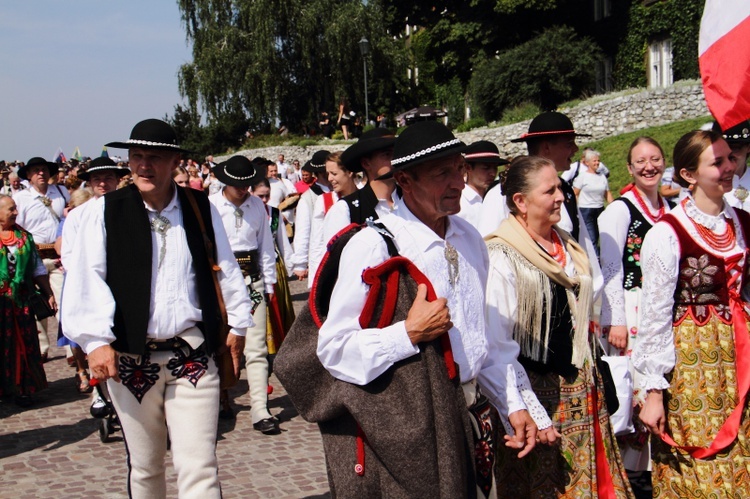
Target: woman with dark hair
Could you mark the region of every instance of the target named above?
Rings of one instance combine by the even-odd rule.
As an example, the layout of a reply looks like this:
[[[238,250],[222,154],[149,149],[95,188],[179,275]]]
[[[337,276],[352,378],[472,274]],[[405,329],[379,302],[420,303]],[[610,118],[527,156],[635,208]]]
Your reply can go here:
[[[547,159],[525,156],[514,159],[507,171],[502,189],[511,215],[503,221],[498,229],[486,237],[490,259],[490,273],[487,286],[487,314],[489,341],[508,343],[511,335],[520,366],[515,366],[523,400],[538,427],[541,444],[559,440],[559,445],[538,445],[522,460],[498,447],[496,478],[499,497],[597,497],[618,498],[633,497],[609,420],[600,373],[594,370],[596,337],[589,327],[594,295],[591,265],[585,251],[571,236],[556,225],[560,220],[563,196],[558,175],[553,163]],[[480,373],[480,385],[492,384],[495,380],[483,378]],[[497,408],[507,406],[509,401],[493,401]]]
[[[648,232],[641,251],[643,279],[642,313],[638,339],[632,358],[647,396],[639,417],[652,434],[652,477],[654,497],[750,497],[748,466],[750,462],[750,411],[746,400],[750,383],[750,339],[748,335],[748,296],[746,284],[750,214],[730,207],[723,196],[732,189],[736,161],[727,143],[719,134],[708,131],[693,131],[680,138],[674,150],[675,179],[684,187],[692,187],[692,195],[686,198]]]
[[[601,266],[604,279],[604,290],[600,321],[608,355],[631,355],[637,339],[640,314],[642,273],[640,263],[641,245],[646,234],[669,210],[669,205],[659,193],[661,179],[665,166],[664,152],[658,142],[649,137],[638,137],[630,146],[627,158],[627,165],[632,181],[620,198],[611,203],[598,218],[601,250]],[[649,435],[641,430],[620,438],[623,461],[627,470],[635,472],[650,470],[650,453],[647,443]],[[636,380],[634,395],[636,415],[645,400],[645,394],[639,388]],[[630,362],[633,378],[638,377]]]

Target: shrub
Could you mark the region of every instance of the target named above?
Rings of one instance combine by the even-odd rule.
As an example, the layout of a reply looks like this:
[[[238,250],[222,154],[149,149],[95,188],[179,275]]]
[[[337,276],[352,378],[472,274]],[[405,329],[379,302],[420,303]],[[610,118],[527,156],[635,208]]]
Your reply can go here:
[[[459,133],[466,132],[475,128],[486,126],[487,122],[482,118],[472,118],[467,121],[458,125],[454,130]]]

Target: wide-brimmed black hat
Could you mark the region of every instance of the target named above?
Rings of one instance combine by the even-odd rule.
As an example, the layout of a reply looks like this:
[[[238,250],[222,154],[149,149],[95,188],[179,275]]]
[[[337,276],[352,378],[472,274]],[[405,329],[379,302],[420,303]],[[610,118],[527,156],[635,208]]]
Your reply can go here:
[[[260,171],[254,163],[246,157],[237,155],[232,157],[216,166],[213,171],[217,179],[227,185],[235,187],[244,187],[253,185],[263,177]]]
[[[127,149],[135,147],[167,150],[184,153],[190,153],[190,151],[183,149],[178,145],[176,133],[172,126],[162,120],[156,119],[148,119],[140,122],[133,127],[129,139],[124,142],[112,142],[105,144],[108,147]]]
[[[99,157],[94,159],[93,159],[85,169],[81,170],[77,173],[78,178],[87,182],[90,178],[90,174],[99,171],[113,171],[119,178],[131,172],[129,169],[116,163],[108,157]]]
[[[511,163],[506,159],[501,157],[498,148],[493,142],[482,140],[473,143],[467,146],[464,152],[464,157],[467,162],[472,163],[485,163],[497,165],[503,165]]]
[[[712,131],[721,134],[726,141],[730,143],[750,143],[750,120],[746,120],[724,131],[722,131],[718,123],[714,122],[712,129]]]
[[[55,175],[58,170],[58,164],[54,162],[50,162],[41,157],[33,157],[23,166],[18,169],[17,174],[21,179],[27,179],[26,173],[30,167],[42,165],[47,167],[50,176]]]
[[[363,171],[360,160],[365,157],[369,156],[374,152],[393,147],[396,139],[395,132],[385,128],[375,128],[362,134],[358,141],[343,152],[340,159],[343,165],[351,172],[359,172]]]
[[[326,150],[319,150],[313,154],[310,160],[307,161],[301,169],[301,170],[306,171],[313,173],[320,173],[325,172],[325,165],[327,158],[330,154],[330,152]]]
[[[438,159],[453,154],[458,154],[464,152],[466,145],[459,139],[442,123],[434,121],[421,121],[409,126],[400,134],[395,142],[391,163],[393,170],[379,177],[379,179],[391,178],[394,172],[406,169],[430,160]]]
[[[545,112],[535,117],[531,122],[529,126],[528,131],[518,138],[510,140],[515,143],[527,141],[531,139],[547,137],[559,135],[567,135],[571,134],[577,136],[590,137],[590,134],[584,134],[576,132],[570,119],[564,114],[557,112]]]

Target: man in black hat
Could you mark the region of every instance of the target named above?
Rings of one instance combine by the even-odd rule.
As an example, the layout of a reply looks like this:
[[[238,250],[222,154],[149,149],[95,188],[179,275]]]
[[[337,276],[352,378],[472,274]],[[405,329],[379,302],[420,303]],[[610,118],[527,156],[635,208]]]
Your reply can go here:
[[[477,229],[481,213],[482,200],[497,176],[499,166],[509,164],[510,162],[500,156],[499,150],[495,144],[489,141],[481,140],[468,145],[464,153],[466,184],[462,192],[461,203],[461,211],[457,214]]]
[[[40,157],[33,157],[17,171],[19,178],[28,180],[30,187],[19,192],[13,197],[19,213],[15,222],[33,235],[39,253],[49,274],[50,285],[56,300],[60,304],[60,293],[62,288],[63,276],[59,258],[53,246],[57,236],[57,229],[70,196],[65,186],[48,184],[50,177],[57,174],[58,164],[47,161]],[[55,318],[51,317],[42,321],[37,321],[41,357],[46,360],[49,348],[48,328],[55,326]]]
[[[391,158],[396,137],[392,131],[384,128],[375,128],[363,134],[359,140],[342,153],[341,160],[345,167],[352,173],[364,172],[368,180],[364,187],[335,203],[326,215],[323,231],[323,240],[327,241],[339,231],[351,223],[360,224],[377,219],[390,213],[397,197],[395,181],[391,178],[380,178],[391,172]]]
[[[750,203],[747,203],[750,190],[750,175],[747,165],[748,154],[750,153],[750,120],[747,120],[725,131],[721,131],[720,126],[715,122],[713,126],[713,131],[721,134],[727,142],[731,149],[737,161],[737,169],[733,181],[733,190],[724,196],[728,204],[734,207],[746,210],[750,210]]]
[[[318,196],[330,191],[330,185],[326,172],[326,161],[331,152],[324,150],[320,150],[315,152],[310,160],[306,162],[302,169],[312,175],[314,180],[302,194],[296,207],[294,245],[294,254],[292,258],[293,272],[300,280],[308,276],[308,268],[313,209]]]
[[[122,427],[128,455],[128,493],[134,497],[165,497],[166,489],[164,460],[169,439],[180,496],[220,498],[216,445],[220,380],[214,356],[219,349],[229,348],[238,375],[246,328],[252,326],[250,299],[219,215],[204,194],[179,187],[172,181],[172,173],[184,151],[177,143],[175,131],[164,121],[152,119],[137,123],[127,141],[110,143],[106,146],[128,149],[134,184],[99,198],[88,210],[69,261],[62,310],[66,334],[87,352],[92,375],[101,381],[108,380],[108,388]],[[225,344],[220,344],[221,317],[214,279],[218,281],[231,329]],[[221,271],[215,271],[209,260],[215,261]]]
[[[274,285],[277,281],[274,243],[263,201],[249,193],[249,188],[262,178],[262,172],[258,171],[250,160],[243,156],[234,156],[219,164],[213,170],[216,176],[225,186],[221,191],[209,197],[221,217],[232,250],[242,271],[246,287],[251,300],[254,326],[247,329],[244,352],[251,406],[251,417],[254,429],[266,434],[279,434],[278,422],[267,409],[269,367],[266,342],[267,300],[274,292]],[[221,417],[226,418],[234,417],[227,398],[222,407]],[[229,396],[223,392],[222,397]]]
[[[313,409],[316,414],[327,413],[327,403],[342,403],[347,409],[333,413],[332,419],[321,422],[331,489],[341,496],[375,495],[407,497],[472,497],[476,493],[472,441],[467,408],[477,401],[476,379],[488,356],[492,356],[498,386],[505,386],[508,368],[501,352],[491,351],[485,329],[484,292],[488,271],[488,253],[480,235],[465,221],[453,215],[459,212],[464,169],[463,144],[441,123],[429,121],[413,124],[398,137],[393,148],[392,171],[384,173],[401,187],[403,196],[392,213],[354,235],[343,249],[338,266],[338,278],[330,295],[328,310],[317,339],[317,356],[323,366],[338,381],[323,398],[303,384],[318,380],[282,381],[298,407],[321,404]],[[387,269],[398,261],[395,253],[411,262],[419,270],[411,275],[420,284],[412,295],[402,284],[374,292],[379,296],[398,292],[396,303],[412,303],[405,318],[374,327],[363,317],[381,308],[371,301],[368,269]],[[523,405],[507,403],[504,394],[496,393],[514,413],[512,420],[517,431],[509,446],[533,448],[536,429]],[[438,369],[432,370],[433,349],[440,343]],[[359,429],[345,427],[347,410],[358,424]],[[318,274],[323,281],[333,269],[324,265]],[[348,390],[350,386],[361,386],[363,390]],[[281,378],[286,374],[281,368],[277,372]]]

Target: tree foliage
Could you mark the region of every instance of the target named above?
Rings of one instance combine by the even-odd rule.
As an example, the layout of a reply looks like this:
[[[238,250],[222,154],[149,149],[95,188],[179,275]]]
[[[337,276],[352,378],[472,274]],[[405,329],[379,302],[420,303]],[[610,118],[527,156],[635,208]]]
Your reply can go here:
[[[593,40],[579,37],[573,29],[568,27],[555,27],[547,30],[532,40],[499,54],[497,58],[487,60],[475,70],[471,83],[472,97],[483,117],[488,121],[499,119],[505,109],[526,102],[532,102],[544,109],[553,109],[559,104],[592,89],[595,77],[594,69],[596,61],[600,58],[600,52]]]
[[[204,114],[208,123],[218,123],[232,116],[245,115],[249,127],[265,131],[280,121],[292,130],[299,130],[311,123],[316,123],[320,111],[336,112],[339,99],[346,98],[355,110],[364,111],[363,62],[358,43],[363,36],[370,40],[371,53],[367,58],[369,87],[377,90],[368,97],[373,106],[395,106],[394,96],[404,95],[406,70],[403,44],[389,36],[384,25],[384,13],[377,2],[363,3],[356,0],[178,0],[188,39],[193,45],[193,61],[182,65],[178,77],[180,90],[193,114]]]

